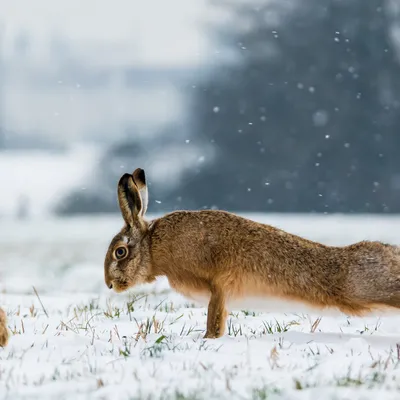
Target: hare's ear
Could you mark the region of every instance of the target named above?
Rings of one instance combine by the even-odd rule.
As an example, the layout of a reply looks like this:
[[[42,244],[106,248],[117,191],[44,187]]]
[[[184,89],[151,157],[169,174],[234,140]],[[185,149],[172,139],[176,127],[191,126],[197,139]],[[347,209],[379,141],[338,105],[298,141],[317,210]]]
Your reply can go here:
[[[137,223],[142,211],[142,203],[138,188],[134,182],[132,175],[128,174],[124,174],[121,178],[118,184],[118,196],[119,204],[121,211],[123,217],[127,225],[132,227]]]
[[[142,203],[142,207],[141,216],[144,216],[147,210],[148,204],[148,191],[146,181],[145,173],[143,169],[139,168],[137,168],[133,173],[133,179],[139,191],[141,197]]]

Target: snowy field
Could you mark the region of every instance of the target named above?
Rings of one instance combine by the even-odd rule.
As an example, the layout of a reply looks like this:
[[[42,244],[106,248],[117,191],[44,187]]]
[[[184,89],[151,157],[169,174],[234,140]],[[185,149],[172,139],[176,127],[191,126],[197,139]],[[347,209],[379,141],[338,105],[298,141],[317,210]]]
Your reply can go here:
[[[120,295],[110,293],[103,281],[103,259],[109,240],[120,227],[121,219],[117,217],[85,218],[20,222],[2,219],[0,234],[0,305],[7,311],[9,327],[12,334],[9,346],[0,350],[0,399],[75,399],[336,399],[400,399],[400,364],[396,344],[400,342],[400,314],[354,318],[343,315],[323,316],[305,313],[261,312],[250,310],[234,310],[228,320],[227,336],[216,340],[203,340],[207,310],[172,292],[164,279]],[[400,217],[368,217],[254,215],[250,217],[328,244],[347,244],[364,239],[376,239],[396,244]]]

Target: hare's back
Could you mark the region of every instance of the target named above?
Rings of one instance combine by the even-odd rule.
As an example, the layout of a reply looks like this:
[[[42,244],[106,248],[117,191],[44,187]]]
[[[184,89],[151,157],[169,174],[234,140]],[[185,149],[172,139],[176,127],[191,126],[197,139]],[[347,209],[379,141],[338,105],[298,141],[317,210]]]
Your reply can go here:
[[[236,216],[222,211],[204,210],[202,211],[176,211],[154,221],[151,231],[152,241],[152,250],[155,251],[169,252],[175,259],[193,257],[198,261],[200,256],[207,261],[211,261],[215,256],[212,252],[222,252],[226,239],[232,240],[232,236],[237,236],[239,232],[234,233],[238,225]]]

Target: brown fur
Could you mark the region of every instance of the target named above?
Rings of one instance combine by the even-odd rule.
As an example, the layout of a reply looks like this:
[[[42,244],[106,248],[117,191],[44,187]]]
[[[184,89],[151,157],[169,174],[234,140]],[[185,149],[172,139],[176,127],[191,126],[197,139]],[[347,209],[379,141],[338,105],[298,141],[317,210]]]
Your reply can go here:
[[[4,347],[7,345],[9,336],[6,323],[6,315],[4,311],[0,308],[0,347]]]
[[[178,211],[168,214],[149,223],[143,219],[147,204],[147,190],[143,170],[137,169],[133,175],[124,174],[119,183],[119,200],[126,225],[112,240],[105,259],[105,281],[108,286],[119,292],[140,283],[151,282],[158,276],[166,276],[172,288],[188,297],[202,295],[209,297],[206,338],[215,338],[223,335],[227,316],[227,301],[252,296],[287,299],[302,302],[317,308],[332,307],[351,315],[362,315],[376,308],[400,308],[400,251],[398,247],[378,242],[360,242],[346,247],[335,247],[323,245],[286,232],[271,226],[252,221],[224,211]],[[125,259],[118,260],[113,252],[121,245],[127,249]]]

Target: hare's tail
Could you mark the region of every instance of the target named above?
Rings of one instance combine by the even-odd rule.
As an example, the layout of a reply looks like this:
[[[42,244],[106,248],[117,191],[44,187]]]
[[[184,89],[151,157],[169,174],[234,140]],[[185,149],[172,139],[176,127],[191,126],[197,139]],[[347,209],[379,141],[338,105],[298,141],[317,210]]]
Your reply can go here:
[[[8,341],[9,334],[8,333],[6,321],[6,315],[4,311],[0,308],[0,347],[4,347],[7,345]]]

